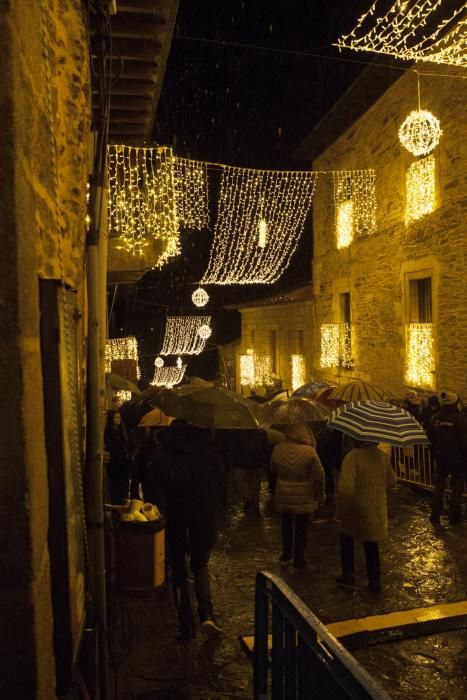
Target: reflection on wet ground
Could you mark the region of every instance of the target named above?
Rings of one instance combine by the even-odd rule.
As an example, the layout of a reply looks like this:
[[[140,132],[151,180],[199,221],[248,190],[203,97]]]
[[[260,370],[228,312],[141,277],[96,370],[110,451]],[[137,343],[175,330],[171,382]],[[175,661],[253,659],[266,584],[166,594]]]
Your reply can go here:
[[[365,569],[362,547],[356,545],[357,590],[339,589],[333,580],[339,572],[338,525],[324,516],[310,526],[307,551],[308,567],[303,570],[280,566],[277,561],[280,551],[279,519],[273,508],[271,496],[264,487],[262,494],[261,516],[246,516],[235,493],[230,494],[222,517],[218,542],[212,556],[211,573],[216,616],[226,632],[221,641],[175,642],[176,620],[169,590],[147,598],[112,597],[118,627],[114,637],[114,660],[123,662],[114,667],[113,679],[117,679],[116,697],[124,699],[187,698],[194,700],[245,700],[252,697],[252,667],[239,642],[239,636],[253,633],[254,582],[257,571],[268,570],[281,575],[324,623],[467,599],[467,555],[466,524],[433,526],[428,520],[430,499],[408,486],[402,484],[390,496],[390,539],[381,546],[383,593],[371,595],[366,588]],[[357,650],[354,655],[394,698],[461,700],[467,696],[467,629]]]

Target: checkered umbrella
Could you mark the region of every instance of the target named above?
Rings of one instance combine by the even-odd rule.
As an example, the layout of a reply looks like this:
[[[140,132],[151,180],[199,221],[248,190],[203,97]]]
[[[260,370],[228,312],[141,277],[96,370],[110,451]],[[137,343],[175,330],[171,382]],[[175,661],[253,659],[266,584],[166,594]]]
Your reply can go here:
[[[382,401],[350,402],[334,410],[328,422],[328,427],[342,432],[357,440],[365,442],[382,442],[397,446],[407,446],[417,444],[429,444],[429,441],[423,429],[417,421],[408,411]]]

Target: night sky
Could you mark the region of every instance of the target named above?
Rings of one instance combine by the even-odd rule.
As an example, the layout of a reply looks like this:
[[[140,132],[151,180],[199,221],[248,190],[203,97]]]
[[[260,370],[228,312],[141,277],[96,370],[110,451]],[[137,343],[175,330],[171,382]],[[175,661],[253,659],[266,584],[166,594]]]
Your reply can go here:
[[[361,13],[369,8],[370,0],[290,0],[286,3],[274,3],[269,0],[181,0],[156,118],[154,142],[172,146],[176,155],[210,162],[267,169],[299,169],[307,166],[293,161],[291,154],[365,67],[365,55],[348,52],[341,53],[330,45],[342,34],[350,30]],[[150,272],[136,285],[119,290],[110,327],[110,336],[136,334],[148,359],[148,373],[152,372],[154,354],[161,347],[166,314],[190,314],[195,310],[190,298],[195,284],[205,270],[212,232],[182,232],[183,254],[159,271]],[[275,285],[251,285],[208,288],[212,300],[204,312],[213,315],[214,342],[223,343],[238,337],[240,332],[238,313],[222,311],[222,305],[272,295],[283,289],[299,286],[310,280],[312,247],[311,235],[305,235],[286,273]],[[191,372],[206,376],[212,373],[212,353],[203,353],[193,364]]]

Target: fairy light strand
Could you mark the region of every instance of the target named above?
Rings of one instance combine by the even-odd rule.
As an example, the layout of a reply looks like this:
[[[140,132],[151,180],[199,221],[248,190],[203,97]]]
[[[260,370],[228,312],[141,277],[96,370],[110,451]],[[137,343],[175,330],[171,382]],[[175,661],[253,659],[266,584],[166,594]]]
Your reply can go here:
[[[209,227],[208,177],[207,172],[207,163],[178,157],[174,157],[175,195],[177,213],[180,224],[190,229],[201,230]]]
[[[147,247],[150,239],[160,239],[166,247],[155,263],[161,267],[169,258],[180,253],[179,226],[176,208],[176,198],[173,153],[169,147],[137,147],[122,145],[108,145],[108,206],[109,236],[118,239],[118,247],[138,255],[147,255]]]
[[[375,170],[340,171],[333,172],[334,198],[337,240],[337,248],[347,247],[356,235],[370,235],[376,231],[376,209]]]
[[[222,171],[218,212],[208,266],[200,283],[231,284],[271,284],[279,278],[289,264],[303,230],[305,219],[310,207],[318,175],[314,172],[268,171],[222,166]]]
[[[132,360],[136,361],[136,367],[137,379],[140,379],[139,356],[137,339],[133,336],[128,336],[128,337],[108,339],[106,340],[105,351],[105,372],[112,372],[112,360]]]
[[[291,387],[293,391],[294,391],[305,384],[306,377],[305,366],[305,359],[303,355],[299,354],[291,354]]]
[[[329,368],[338,366],[339,362],[340,342],[339,324],[335,323],[321,324],[321,342],[320,365],[323,368]]]
[[[187,365],[182,363],[181,367],[173,366],[169,366],[155,367],[155,371],[153,381],[151,384],[154,386],[164,386],[169,388],[178,384],[183,380]]]
[[[442,5],[442,0],[397,0],[386,13],[377,15],[377,7],[382,4],[375,0],[367,12],[360,16],[355,27],[350,33],[339,38],[334,45],[340,48],[347,48],[357,51],[363,51],[390,55],[403,60],[421,61],[465,67],[467,63],[467,20],[465,16],[465,2],[459,2],[459,8],[440,21],[432,31],[426,31],[433,21],[432,17]]]
[[[433,388],[433,374],[435,367],[434,363],[433,344],[433,327],[431,323],[412,323],[407,325],[407,350],[406,373],[406,380],[409,385],[419,386]]]
[[[406,174],[406,198],[405,221],[406,225],[413,221],[421,218],[433,212],[436,206],[435,160],[434,156],[428,156],[427,158],[421,159],[412,163],[409,167]]]
[[[166,322],[165,334],[163,344],[160,355],[199,355],[204,349],[207,338],[202,338],[199,333],[199,329],[204,326],[210,327],[211,316],[168,316]]]

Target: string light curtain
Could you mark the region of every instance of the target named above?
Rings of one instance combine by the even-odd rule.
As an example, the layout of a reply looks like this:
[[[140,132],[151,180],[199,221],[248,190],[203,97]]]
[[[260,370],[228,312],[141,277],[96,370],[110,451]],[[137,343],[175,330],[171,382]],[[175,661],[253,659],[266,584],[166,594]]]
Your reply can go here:
[[[227,166],[222,166],[222,171],[218,212],[208,266],[201,282],[205,284],[272,284],[282,275],[295,251],[304,226],[306,216],[310,208],[318,173],[307,172],[269,171],[254,170]]]
[[[446,65],[467,66],[467,19],[465,15],[465,1],[461,0],[455,3],[450,3],[450,10],[444,18],[439,17],[442,0],[397,0],[386,13],[381,9],[382,2],[376,0],[365,14],[361,16],[353,30],[348,34],[341,37],[336,43],[336,47],[390,55],[403,60],[433,62]]]
[[[433,388],[433,373],[435,369],[433,347],[433,325],[430,323],[412,323],[407,325],[407,351],[406,374],[406,381],[410,385],[428,388]]]
[[[176,207],[177,199],[176,195],[174,159],[171,148],[165,147],[137,147],[122,145],[109,145],[108,150],[108,208],[109,236],[119,239],[119,247],[135,254],[143,255],[150,239],[160,239],[166,243],[165,250],[158,260],[156,265],[161,266],[171,257],[180,253],[179,225]]]
[[[335,323],[321,324],[321,345],[320,364],[322,368],[328,368],[338,366],[339,362],[340,341],[339,324]]]
[[[178,219],[181,225],[196,230],[204,229],[209,227],[208,181],[206,163],[183,158],[175,157],[174,161],[175,193],[176,208]]]
[[[435,162],[434,156],[428,156],[427,158],[421,159],[412,163],[409,167],[406,174],[406,196],[405,223],[408,224],[413,221],[421,218],[433,212],[436,206]]]
[[[105,372],[112,372],[112,360],[136,360],[136,365],[137,379],[140,379],[140,375],[138,345],[136,337],[132,336],[110,339],[106,339],[105,352]]]
[[[347,247],[356,235],[368,235],[376,232],[376,207],[375,170],[357,170],[353,171],[333,171],[334,199],[336,224],[337,248]]]
[[[291,385],[292,391],[294,391],[305,384],[306,378],[305,363],[305,359],[303,355],[299,354],[291,354]]]
[[[255,365],[253,352],[247,352],[248,353],[239,355],[240,375],[240,386],[253,386],[255,383]]]
[[[204,350],[206,339],[199,334],[199,329],[204,326],[210,327],[211,316],[168,316],[166,322],[165,335],[162,349],[159,355],[198,355]]]
[[[152,384],[154,386],[165,386],[169,388],[178,384],[183,380],[187,365],[183,363],[181,367],[173,366],[169,366],[155,367],[154,378]]]

